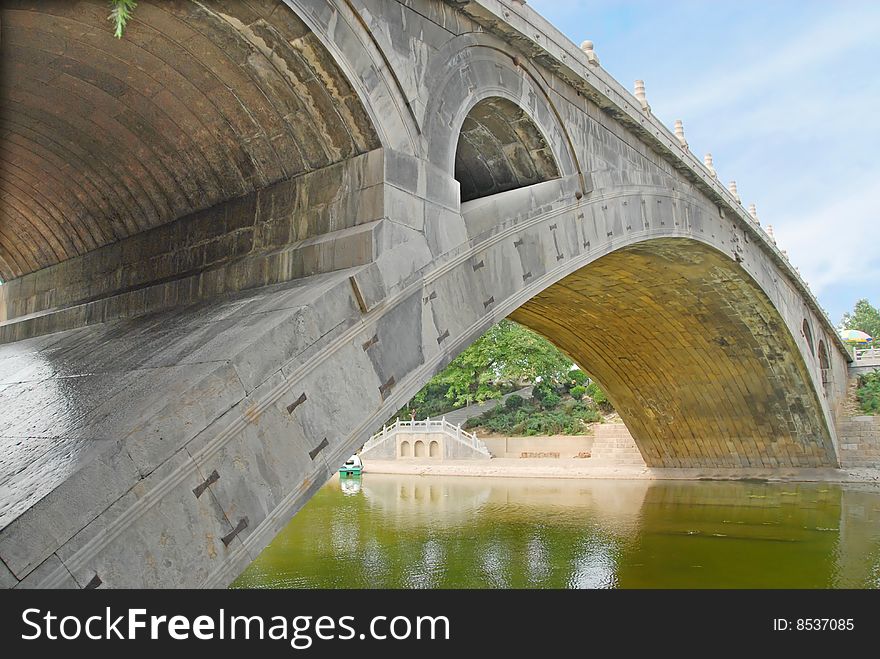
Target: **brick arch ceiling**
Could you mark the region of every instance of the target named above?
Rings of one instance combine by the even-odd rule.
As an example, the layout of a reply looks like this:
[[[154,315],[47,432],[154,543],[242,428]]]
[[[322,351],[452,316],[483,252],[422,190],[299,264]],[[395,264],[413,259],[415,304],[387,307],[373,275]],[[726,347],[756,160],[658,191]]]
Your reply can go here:
[[[285,4],[242,0],[198,4],[184,0],[164,2],[140,0],[121,41],[113,37],[107,18],[108,2],[20,1],[4,2],[0,16],[0,276],[5,281],[70,258],[274,182],[312,171],[380,146],[378,138],[355,92],[320,41]]]
[[[835,454],[816,393],[794,339],[769,299],[732,259],[711,248],[690,239],[655,239],[624,248],[602,257],[556,283],[516,310],[510,317],[548,337],[600,382],[631,432],[649,467],[812,467],[836,465]]]

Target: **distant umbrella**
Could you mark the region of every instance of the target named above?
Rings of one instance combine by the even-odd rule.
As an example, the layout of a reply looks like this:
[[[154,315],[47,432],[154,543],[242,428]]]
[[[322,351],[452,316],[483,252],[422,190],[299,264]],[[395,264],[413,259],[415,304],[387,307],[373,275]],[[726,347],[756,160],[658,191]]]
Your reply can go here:
[[[845,342],[857,344],[865,344],[870,343],[874,340],[871,336],[864,332],[857,330],[848,329],[841,331],[840,336]]]

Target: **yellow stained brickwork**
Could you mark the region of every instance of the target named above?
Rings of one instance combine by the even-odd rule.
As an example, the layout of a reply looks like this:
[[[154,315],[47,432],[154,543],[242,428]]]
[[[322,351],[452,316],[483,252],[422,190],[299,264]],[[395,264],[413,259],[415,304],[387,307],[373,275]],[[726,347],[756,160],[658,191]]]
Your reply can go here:
[[[657,240],[628,247],[603,257],[558,282],[515,311],[511,317],[548,337],[598,380],[625,421],[649,467],[812,467],[837,465],[834,449],[819,403],[799,351],[786,326],[768,298],[732,259],[695,241]]]

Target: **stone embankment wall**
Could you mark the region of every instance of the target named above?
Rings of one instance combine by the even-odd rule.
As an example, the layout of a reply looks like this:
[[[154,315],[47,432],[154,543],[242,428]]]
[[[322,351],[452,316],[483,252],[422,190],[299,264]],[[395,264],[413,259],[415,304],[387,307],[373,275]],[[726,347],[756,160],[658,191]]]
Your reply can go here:
[[[529,457],[539,453],[546,454],[557,453],[559,458],[568,458],[577,457],[581,453],[591,452],[595,437],[588,435],[584,436],[543,436],[521,437],[499,437],[481,438],[493,457],[512,458]]]
[[[880,416],[850,416],[842,419],[837,425],[840,461],[842,467],[846,468],[859,467],[880,467]]]

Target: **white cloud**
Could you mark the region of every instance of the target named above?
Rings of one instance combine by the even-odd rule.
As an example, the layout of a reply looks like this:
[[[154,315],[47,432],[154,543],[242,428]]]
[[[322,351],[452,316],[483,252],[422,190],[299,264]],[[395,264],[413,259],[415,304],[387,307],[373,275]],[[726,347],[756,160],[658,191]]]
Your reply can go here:
[[[788,250],[791,262],[798,267],[815,292],[819,294],[830,285],[869,281],[880,282],[880,249],[875,246],[876,238],[870,237],[880,225],[877,197],[880,192],[880,170],[855,182],[847,189],[833,191],[833,198],[826,204],[811,211],[779,217],[774,227],[779,246]]]
[[[692,79],[688,86],[693,92],[682,94],[679,89],[671,100],[680,116],[696,115],[735,103],[760,101],[763,91],[768,87],[796,90],[798,77],[863,44],[875,44],[880,36],[880,5],[862,6],[857,10],[841,11],[841,4],[835,4],[831,13],[823,20],[779,45],[775,43],[762,44],[744,52],[734,61],[729,61],[709,75],[698,76],[695,83]],[[658,101],[666,105],[662,90],[657,96]]]

